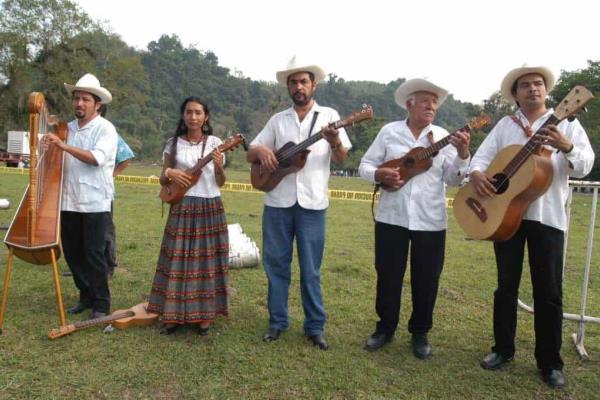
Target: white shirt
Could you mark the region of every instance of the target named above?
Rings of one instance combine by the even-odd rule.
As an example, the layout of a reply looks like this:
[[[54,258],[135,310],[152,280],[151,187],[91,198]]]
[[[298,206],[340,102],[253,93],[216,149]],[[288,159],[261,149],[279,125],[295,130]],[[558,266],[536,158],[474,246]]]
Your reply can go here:
[[[178,136],[177,145],[177,150],[175,168],[186,171],[197,164],[198,160],[208,155],[212,150],[216,148],[222,143],[221,139],[213,135],[208,135],[203,155],[202,153],[203,143],[192,144],[188,141]],[[215,180],[214,163],[211,161],[202,168],[202,173],[199,180],[186,192],[185,196],[190,196],[208,198],[213,198],[221,195],[219,188]],[[171,148],[172,138],[167,141],[163,154],[170,154]]]
[[[447,228],[447,218],[445,194],[445,183],[451,185],[459,185],[466,175],[469,163],[469,158],[462,160],[458,155],[455,147],[447,144],[432,160],[432,166],[425,172],[412,177],[401,189],[391,192],[382,190],[379,207],[375,219],[380,222],[404,227],[410,230],[425,231],[439,231]],[[437,142],[449,134],[445,129],[434,125],[430,125],[423,129],[417,140],[408,126],[407,120],[391,122],[382,127],[376,138],[362,158],[359,168],[360,176],[370,182],[375,183],[374,175],[379,166],[385,162],[402,157],[412,149],[416,147],[429,147],[431,142],[428,136],[429,131],[433,133],[433,142]]]
[[[523,218],[527,220],[535,221],[565,231],[567,227],[567,219],[565,207],[568,195],[568,176],[582,178],[592,170],[595,156],[586,133],[578,120],[571,121],[564,120],[557,126],[572,142],[574,146],[570,153],[557,152],[555,148],[547,146],[552,152],[551,160],[554,174],[552,184],[546,192],[529,206]],[[470,171],[479,171],[484,172],[500,150],[509,145],[515,144],[524,145],[528,140],[522,128],[507,115],[499,121],[483,142],[474,156],[471,164]],[[548,118],[554,113],[551,108],[531,125],[533,132],[537,131]],[[516,114],[526,128],[530,123],[519,109]]]
[[[62,211],[71,211],[84,213],[109,212],[114,193],[114,185],[112,175],[114,168],[118,137],[116,130],[112,123],[100,116],[98,116],[80,128],[76,119],[68,124],[68,131],[67,144],[91,152],[98,165],[88,164],[65,152],[64,176],[63,180]]]
[[[331,150],[329,142],[324,139],[318,141],[309,147],[310,152],[305,165],[300,171],[288,175],[272,190],[265,194],[265,205],[273,207],[285,208],[293,206],[296,202],[305,209],[319,210],[326,209],[329,203],[328,196],[328,181],[330,173],[330,166]],[[340,120],[339,114],[332,108],[319,106],[316,101],[301,123],[296,112],[292,107],[274,115],[250,145],[262,145],[276,151],[288,142],[300,143],[309,137],[309,131],[314,112],[319,112],[311,134],[317,134],[324,125]],[[344,148],[349,150],[352,146],[344,128],[339,128],[339,137]]]

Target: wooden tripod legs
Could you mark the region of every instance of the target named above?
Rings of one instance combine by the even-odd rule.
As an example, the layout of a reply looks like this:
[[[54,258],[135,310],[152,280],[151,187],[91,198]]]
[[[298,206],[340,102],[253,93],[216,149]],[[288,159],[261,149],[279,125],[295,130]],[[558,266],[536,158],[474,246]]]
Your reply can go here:
[[[9,247],[9,252],[7,262],[7,267],[5,273],[3,288],[2,295],[2,299],[0,307],[0,334],[2,334],[2,329],[4,320],[8,291],[9,283],[12,272],[13,256],[13,251],[12,247]]]
[[[49,249],[52,262],[52,272],[55,289],[57,306],[59,317],[59,322],[62,327],[67,325],[61,291],[58,272],[58,266],[54,249]],[[9,284],[12,272],[14,254],[13,253],[13,248],[9,246],[9,252],[7,262],[7,268],[5,272],[2,294],[2,298],[0,306],[0,336],[2,333],[2,329],[5,315],[8,293]]]

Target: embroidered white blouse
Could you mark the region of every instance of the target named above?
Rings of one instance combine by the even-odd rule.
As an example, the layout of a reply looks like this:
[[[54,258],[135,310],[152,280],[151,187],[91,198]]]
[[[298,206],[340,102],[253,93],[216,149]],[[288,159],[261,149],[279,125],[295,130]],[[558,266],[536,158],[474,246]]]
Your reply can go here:
[[[202,152],[203,147],[202,143],[192,144],[186,140],[180,137],[177,138],[177,150],[175,168],[183,170],[186,170],[196,165],[197,161],[207,155],[222,143],[221,139],[213,135],[209,135],[204,146],[204,152]],[[217,197],[221,195],[219,188],[215,180],[214,163],[211,161],[203,167],[201,176],[197,183],[186,192],[185,196],[191,196],[209,198]],[[171,149],[172,137],[167,142],[163,154],[163,160],[166,153],[170,155]]]

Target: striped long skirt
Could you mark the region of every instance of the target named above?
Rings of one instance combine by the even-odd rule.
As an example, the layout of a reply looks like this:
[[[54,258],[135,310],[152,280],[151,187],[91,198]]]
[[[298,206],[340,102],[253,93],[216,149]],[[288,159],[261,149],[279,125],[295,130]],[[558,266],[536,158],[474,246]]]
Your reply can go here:
[[[223,204],[220,197],[208,198],[185,196],[181,202],[171,207],[165,228],[158,261],[150,295],[148,311],[160,314],[163,324],[189,324],[212,321],[218,316],[228,314],[227,288],[227,278],[229,257],[228,233]]]

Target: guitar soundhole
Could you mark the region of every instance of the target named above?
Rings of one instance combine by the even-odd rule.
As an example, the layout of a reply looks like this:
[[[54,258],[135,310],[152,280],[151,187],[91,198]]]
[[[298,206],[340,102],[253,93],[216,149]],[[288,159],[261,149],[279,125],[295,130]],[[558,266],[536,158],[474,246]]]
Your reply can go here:
[[[496,188],[496,194],[501,194],[505,192],[508,189],[509,185],[509,180],[505,174],[499,173],[492,177],[496,180],[494,184]]]
[[[412,158],[408,158],[406,159],[405,159],[403,164],[405,168],[412,168],[414,166],[415,162],[416,161]]]

